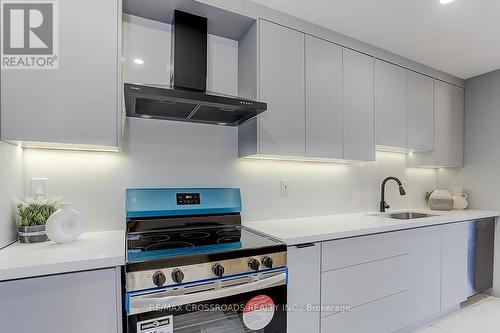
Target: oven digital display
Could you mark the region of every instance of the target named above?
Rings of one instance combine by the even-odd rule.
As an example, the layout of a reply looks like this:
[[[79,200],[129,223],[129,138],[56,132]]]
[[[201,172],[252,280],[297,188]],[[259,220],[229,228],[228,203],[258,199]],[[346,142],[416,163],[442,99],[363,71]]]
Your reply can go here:
[[[200,205],[201,203],[200,197],[200,193],[177,193],[176,195],[177,201],[177,205]]]

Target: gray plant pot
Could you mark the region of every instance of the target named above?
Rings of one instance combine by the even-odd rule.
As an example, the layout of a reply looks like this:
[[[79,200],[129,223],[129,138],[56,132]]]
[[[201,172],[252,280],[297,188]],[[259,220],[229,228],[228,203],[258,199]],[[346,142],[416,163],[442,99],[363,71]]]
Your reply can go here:
[[[36,243],[48,241],[48,238],[45,232],[45,225],[38,225],[34,226],[19,226],[19,230],[18,231],[20,243]]]

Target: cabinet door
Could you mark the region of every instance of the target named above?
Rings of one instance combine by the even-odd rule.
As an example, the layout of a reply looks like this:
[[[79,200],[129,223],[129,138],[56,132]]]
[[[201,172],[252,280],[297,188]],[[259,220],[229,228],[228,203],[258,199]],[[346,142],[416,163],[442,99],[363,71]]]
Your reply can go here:
[[[380,60],[375,60],[375,107],[376,129],[376,144],[381,146],[394,147],[406,149],[407,145],[407,103],[408,99],[407,78],[407,70],[402,68]]]
[[[121,325],[121,310],[118,306],[120,299],[119,291],[121,287],[117,285],[119,274],[115,269],[100,270],[10,281],[0,283],[0,322],[2,326],[1,332],[16,332],[20,333],[37,332],[110,333],[119,332]]]
[[[410,250],[411,267],[412,267],[411,273],[408,278],[410,282],[409,297],[410,303],[409,322],[417,322],[436,314],[440,312],[441,265],[441,226],[435,226],[404,231],[408,236],[405,240]]]
[[[1,138],[5,140],[96,145],[117,146],[120,126],[118,100],[120,27],[121,19],[121,1],[113,0],[106,1],[90,0],[86,1],[64,1],[59,4],[59,70],[2,70],[1,81]]]
[[[301,333],[305,332],[312,333],[319,333],[320,327],[320,311],[307,311],[306,305],[320,305],[320,275],[321,247],[319,243],[304,247],[290,246],[287,252],[287,261],[289,277],[288,280],[288,304],[291,306],[297,305],[302,311],[289,311],[287,314],[287,332],[292,333]]]
[[[466,221],[462,223],[455,223],[442,226],[442,255],[441,290],[441,311],[447,310],[466,300],[467,296],[467,239],[468,225]]]
[[[342,48],[332,43],[310,36],[306,36],[306,156],[311,157],[332,158],[339,159],[343,159],[343,132],[342,87]]]
[[[344,107],[344,158],[350,160],[375,160],[374,110],[374,63],[373,58],[349,49],[343,49],[343,85]]]
[[[260,99],[268,103],[268,110],[260,116],[259,132],[260,140],[260,154],[295,156],[305,156],[305,122],[304,43],[305,35],[302,33],[261,19],[260,24]]]
[[[408,148],[421,151],[431,151],[434,146],[434,130],[433,83],[433,79],[423,75],[408,70]]]
[[[463,167],[463,150],[464,128],[464,89],[456,86],[439,81],[434,80],[434,123],[435,127],[434,136],[435,140],[434,145],[434,162],[436,166],[459,167]]]

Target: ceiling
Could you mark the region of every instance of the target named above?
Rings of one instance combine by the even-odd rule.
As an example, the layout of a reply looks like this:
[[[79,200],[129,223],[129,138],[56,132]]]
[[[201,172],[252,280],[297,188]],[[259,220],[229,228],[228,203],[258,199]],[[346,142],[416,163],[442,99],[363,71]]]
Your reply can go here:
[[[317,24],[346,35],[379,47],[386,50],[462,78],[469,78],[500,68],[500,0],[457,0],[444,6],[437,0],[262,0],[251,0],[261,4]]]

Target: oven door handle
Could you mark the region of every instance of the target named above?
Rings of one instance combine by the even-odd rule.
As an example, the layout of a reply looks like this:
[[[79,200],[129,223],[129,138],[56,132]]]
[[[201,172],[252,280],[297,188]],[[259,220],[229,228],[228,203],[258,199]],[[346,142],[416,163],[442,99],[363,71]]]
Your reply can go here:
[[[280,285],[284,282],[286,282],[287,277],[287,273],[281,273],[261,280],[232,287],[210,291],[183,295],[169,296],[157,298],[145,295],[139,296],[133,296],[131,299],[131,307],[135,310],[152,311],[155,307],[167,306],[172,307],[187,304],[191,304],[208,300],[221,298],[262,289],[276,285]]]

